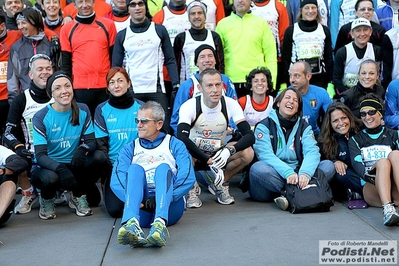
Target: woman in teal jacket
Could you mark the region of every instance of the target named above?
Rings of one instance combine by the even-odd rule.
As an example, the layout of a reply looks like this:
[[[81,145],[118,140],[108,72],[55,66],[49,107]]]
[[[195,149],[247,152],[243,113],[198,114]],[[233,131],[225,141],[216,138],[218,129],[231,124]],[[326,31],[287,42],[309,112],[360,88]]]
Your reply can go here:
[[[278,207],[284,210],[288,209],[288,202],[285,197],[280,196],[286,184],[297,184],[302,188],[307,186],[309,181],[314,174],[317,168],[323,172],[329,181],[335,173],[334,165],[331,161],[327,160],[320,162],[320,153],[312,130],[306,121],[301,118],[302,114],[302,101],[301,94],[296,89],[288,88],[279,95],[273,105],[273,109],[268,118],[261,121],[255,128],[255,139],[254,150],[259,160],[250,168],[250,185],[249,194],[254,200],[261,201],[270,201],[274,199]]]

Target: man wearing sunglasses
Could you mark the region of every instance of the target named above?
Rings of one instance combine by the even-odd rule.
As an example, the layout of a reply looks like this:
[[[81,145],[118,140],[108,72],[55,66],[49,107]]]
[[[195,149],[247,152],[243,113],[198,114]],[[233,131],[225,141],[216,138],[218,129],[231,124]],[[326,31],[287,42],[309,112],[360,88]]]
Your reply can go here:
[[[198,90],[202,93],[198,96],[187,100],[181,107],[179,111],[180,115],[177,130],[177,137],[183,141],[193,157],[196,171],[205,170],[201,174],[210,187],[210,190],[216,194],[219,203],[225,205],[234,203],[234,198],[230,196],[227,182],[253,160],[254,152],[251,146],[255,141],[254,136],[238,102],[230,98],[222,96],[223,84],[221,73],[216,70],[211,68],[205,70],[200,74],[199,79]],[[228,124],[231,119],[234,122],[242,136],[239,140],[230,142],[225,145]],[[201,207],[202,203],[198,198],[196,207]],[[192,188],[197,190],[197,198],[200,193],[200,188]]]
[[[159,103],[152,101],[148,101],[139,108],[137,116],[135,120],[138,126],[138,138],[127,144],[120,150],[119,155],[114,165],[110,186],[117,197],[125,203],[120,228],[118,232],[118,243],[135,247],[144,246],[148,244],[155,246],[166,246],[167,227],[174,224],[182,217],[185,207],[183,198],[193,185],[195,180],[195,176],[190,155],[185,146],[181,141],[161,130],[165,119],[165,111]],[[149,234],[146,238],[141,227],[151,227]]]

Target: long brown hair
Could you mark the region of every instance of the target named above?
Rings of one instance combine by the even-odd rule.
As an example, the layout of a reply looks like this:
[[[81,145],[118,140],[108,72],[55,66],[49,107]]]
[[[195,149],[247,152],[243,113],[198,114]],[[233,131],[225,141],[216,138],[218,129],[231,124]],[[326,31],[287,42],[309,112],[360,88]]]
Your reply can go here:
[[[348,118],[350,122],[350,127],[349,132],[353,132],[353,135],[357,133],[359,129],[357,125],[356,120],[350,109],[344,104],[340,102],[333,102],[328,108],[324,117],[323,122],[321,127],[321,131],[318,138],[319,143],[322,156],[323,156],[327,159],[332,160],[336,159],[336,152],[338,148],[338,143],[335,136],[335,132],[331,125],[331,115],[333,111],[339,110],[343,112]]]

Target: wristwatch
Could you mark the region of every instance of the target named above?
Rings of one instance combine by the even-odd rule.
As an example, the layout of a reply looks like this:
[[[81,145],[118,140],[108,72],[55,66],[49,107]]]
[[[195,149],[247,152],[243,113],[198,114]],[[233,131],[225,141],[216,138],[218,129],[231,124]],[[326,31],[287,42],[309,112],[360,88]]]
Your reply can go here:
[[[229,150],[230,154],[230,156],[234,154],[235,153],[235,149],[233,147],[229,146],[225,147]]]

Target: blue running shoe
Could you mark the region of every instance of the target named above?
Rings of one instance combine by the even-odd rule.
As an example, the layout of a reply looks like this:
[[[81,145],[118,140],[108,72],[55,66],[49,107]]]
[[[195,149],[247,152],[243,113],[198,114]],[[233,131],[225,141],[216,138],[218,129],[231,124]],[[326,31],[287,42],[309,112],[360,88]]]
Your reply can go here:
[[[123,245],[130,245],[132,248],[137,247],[141,247],[146,245],[147,241],[144,236],[144,233],[141,228],[137,219],[136,218],[132,218],[127,221],[127,223],[122,226],[121,227],[118,232],[118,242]]]
[[[166,226],[159,219],[155,219],[153,223],[151,224],[151,228],[149,234],[147,238],[147,242],[152,245],[154,246],[163,247],[161,246],[166,246],[166,235],[167,233],[169,237],[169,233]]]

